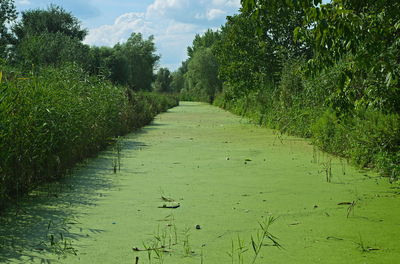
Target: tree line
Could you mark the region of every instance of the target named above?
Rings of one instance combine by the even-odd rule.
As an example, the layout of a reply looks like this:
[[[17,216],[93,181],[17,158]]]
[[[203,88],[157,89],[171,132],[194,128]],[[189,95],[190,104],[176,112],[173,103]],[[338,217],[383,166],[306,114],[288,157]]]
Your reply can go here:
[[[45,67],[58,67],[70,63],[76,64],[90,74],[100,76],[111,80],[114,84],[128,86],[134,91],[149,91],[170,92],[171,75],[169,70],[161,67],[155,75],[154,71],[158,66],[159,56],[156,52],[153,36],[146,39],[139,33],[132,33],[126,42],[117,44],[112,47],[103,47],[89,46],[82,43],[88,32],[82,26],[80,21],[70,13],[58,6],[50,5],[46,10],[40,9],[29,10],[22,13],[19,20],[17,15],[16,8],[13,0],[5,0],[0,3],[0,53],[2,64],[11,66],[27,72]]]
[[[375,167],[395,179],[400,173],[400,89],[399,85],[400,67],[400,2],[393,0],[374,1],[370,0],[333,0],[327,4],[320,0],[241,0],[242,6],[237,15],[228,17],[226,22],[218,31],[209,30],[201,35],[197,35],[188,50],[188,58],[173,75],[173,83],[181,93],[183,98],[211,102],[240,114],[248,116],[261,125],[266,125],[288,133],[312,138],[314,142],[324,150],[340,155],[363,167]]]

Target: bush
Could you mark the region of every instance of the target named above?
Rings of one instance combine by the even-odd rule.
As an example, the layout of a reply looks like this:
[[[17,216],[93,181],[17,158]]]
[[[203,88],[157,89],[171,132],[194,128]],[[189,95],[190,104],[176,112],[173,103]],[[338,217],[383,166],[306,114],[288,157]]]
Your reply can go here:
[[[390,175],[394,171],[398,171],[400,168],[400,159],[398,159],[400,152],[400,116],[397,114],[387,114],[374,110],[360,112],[355,118],[355,123],[354,128],[351,132],[352,146],[349,152],[349,156],[358,164],[364,167],[372,167],[376,166],[380,169],[384,170],[385,173]]]

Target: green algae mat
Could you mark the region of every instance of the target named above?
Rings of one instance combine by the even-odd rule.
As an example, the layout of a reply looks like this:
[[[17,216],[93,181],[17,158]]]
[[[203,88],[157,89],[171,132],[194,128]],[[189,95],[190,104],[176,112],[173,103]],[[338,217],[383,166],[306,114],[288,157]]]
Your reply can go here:
[[[284,136],[271,130],[254,126],[246,120],[209,105],[199,103],[181,102],[180,106],[158,116],[152,124],[123,138],[108,150],[78,166],[62,181],[45,185],[5,213],[0,219],[0,263],[204,263],[400,263],[400,186],[371,172],[361,171],[348,165],[345,161],[317,151],[307,140]]]

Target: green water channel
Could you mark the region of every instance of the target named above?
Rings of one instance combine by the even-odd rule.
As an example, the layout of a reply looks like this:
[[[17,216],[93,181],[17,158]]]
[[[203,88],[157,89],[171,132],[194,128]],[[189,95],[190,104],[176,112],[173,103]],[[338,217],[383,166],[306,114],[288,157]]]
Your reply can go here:
[[[0,218],[0,263],[136,263],[155,263],[185,264],[196,263],[252,263],[255,255],[250,237],[257,243],[257,235],[260,231],[259,222],[264,223],[271,217],[278,218],[267,230],[275,236],[282,249],[266,238],[255,263],[400,263],[400,185],[371,172],[361,171],[349,165],[345,161],[317,151],[308,140],[285,136],[268,129],[254,126],[246,120],[212,106],[200,103],[181,102],[180,106],[158,116],[152,124],[123,138],[120,143],[120,155],[117,147],[113,146],[96,157],[80,165],[65,180],[43,186]],[[145,251],[146,247],[157,249]]]

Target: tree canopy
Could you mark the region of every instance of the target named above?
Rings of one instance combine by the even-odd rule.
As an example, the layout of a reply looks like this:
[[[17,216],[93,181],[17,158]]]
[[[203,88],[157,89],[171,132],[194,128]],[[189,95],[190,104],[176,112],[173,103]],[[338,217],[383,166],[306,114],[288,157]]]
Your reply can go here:
[[[21,40],[28,37],[33,36],[50,33],[51,34],[61,33],[63,35],[82,41],[87,34],[87,30],[82,28],[79,20],[70,13],[66,11],[62,8],[55,5],[51,5],[47,10],[37,9],[33,10],[29,10],[22,13],[22,17],[20,22],[16,24],[14,28],[14,32],[18,40]]]

